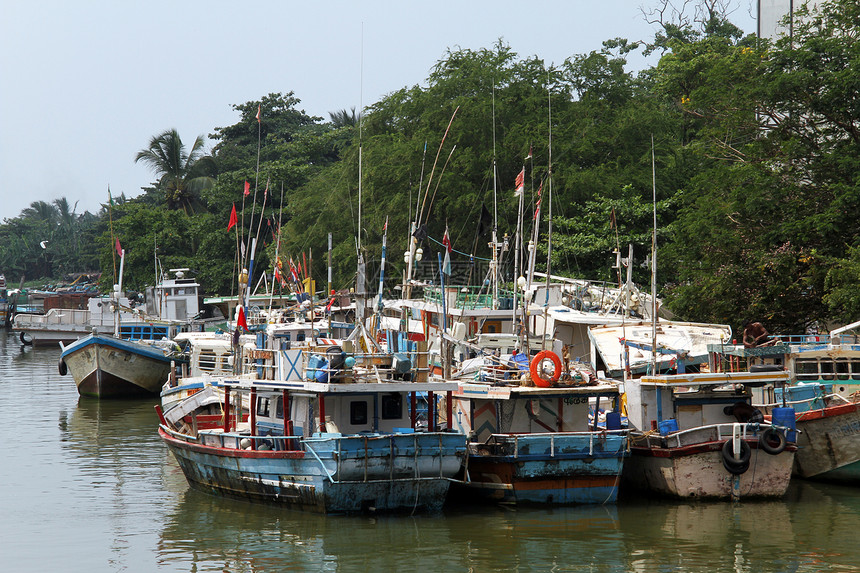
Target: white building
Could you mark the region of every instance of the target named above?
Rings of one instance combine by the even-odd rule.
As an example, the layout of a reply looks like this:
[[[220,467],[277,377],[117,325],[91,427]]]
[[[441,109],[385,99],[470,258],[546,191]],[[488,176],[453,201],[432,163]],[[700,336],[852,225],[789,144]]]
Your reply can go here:
[[[807,3],[805,0],[758,0],[757,29],[758,37],[773,39],[783,35],[791,35],[792,33],[794,15],[797,10]],[[810,9],[827,0],[809,0]],[[782,25],[782,19],[788,15],[790,20],[787,25]]]

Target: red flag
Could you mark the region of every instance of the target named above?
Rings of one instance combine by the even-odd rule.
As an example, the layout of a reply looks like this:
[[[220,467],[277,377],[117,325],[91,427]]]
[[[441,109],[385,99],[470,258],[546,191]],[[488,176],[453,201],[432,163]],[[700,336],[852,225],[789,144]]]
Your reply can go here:
[[[256,116],[258,123],[260,123],[261,119],[261,106],[262,105],[258,104],[258,110]]]
[[[237,218],[237,214],[235,206],[235,204],[233,204],[231,213],[227,230],[229,231],[232,227],[236,225],[238,221]]]
[[[539,212],[542,198],[541,196],[542,192],[542,181],[539,186],[539,188],[537,194],[539,198],[536,204],[536,209],[532,220],[536,220]]]
[[[525,159],[527,160],[532,158],[533,156],[533,147],[530,145],[529,151],[527,156]]]
[[[121,246],[120,242],[118,238],[116,238],[115,246],[117,254],[121,257],[123,256],[123,250]]]
[[[448,253],[451,253],[453,249],[451,243],[448,232],[448,231],[447,227],[443,237],[442,244],[445,246]]]
[[[248,181],[245,181],[244,186],[244,195],[247,196],[250,194],[250,185]]]
[[[241,327],[246,331],[249,331],[243,307],[241,305],[237,307],[237,317],[236,326],[237,328]]]
[[[515,196],[519,196],[523,194],[524,190],[524,183],[525,169],[523,168],[516,178],[515,183]]]

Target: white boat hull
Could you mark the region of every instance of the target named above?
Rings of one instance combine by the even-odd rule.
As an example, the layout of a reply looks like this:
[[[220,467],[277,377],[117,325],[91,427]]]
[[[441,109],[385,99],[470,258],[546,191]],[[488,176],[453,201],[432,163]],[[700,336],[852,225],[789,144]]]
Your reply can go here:
[[[631,447],[631,457],[625,462],[623,477],[625,486],[648,490],[667,496],[687,499],[692,498],[736,499],[755,497],[780,497],[784,495],[789,484],[796,449],[791,445],[777,455],[771,455],[758,448],[755,440],[750,440],[751,452],[749,469],[740,475],[730,473],[724,466],[721,455],[722,442],[706,443],[676,448]]]
[[[74,379],[81,395],[102,398],[123,398],[146,397],[158,394],[171,369],[170,359],[157,349],[148,348],[143,345],[105,337],[92,336],[80,340],[64,349],[61,359]]]

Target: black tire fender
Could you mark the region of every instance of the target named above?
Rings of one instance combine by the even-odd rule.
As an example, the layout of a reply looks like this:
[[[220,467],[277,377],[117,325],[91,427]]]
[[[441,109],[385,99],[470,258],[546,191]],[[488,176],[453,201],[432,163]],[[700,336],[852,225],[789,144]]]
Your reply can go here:
[[[723,443],[721,450],[721,455],[724,467],[731,473],[737,475],[745,473],[749,467],[751,455],[751,446],[745,441],[741,439],[740,456],[737,460],[733,454],[732,440],[730,439]]]
[[[67,366],[64,360],[60,359],[58,363],[58,371],[61,376],[65,376],[67,373]]]
[[[768,427],[763,431],[759,437],[759,448],[771,455],[776,455],[784,451],[787,441],[784,432],[774,427]]]

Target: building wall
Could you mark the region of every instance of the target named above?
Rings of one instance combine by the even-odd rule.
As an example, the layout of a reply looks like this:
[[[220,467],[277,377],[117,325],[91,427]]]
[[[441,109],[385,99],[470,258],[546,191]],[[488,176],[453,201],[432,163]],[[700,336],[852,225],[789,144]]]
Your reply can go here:
[[[804,0],[758,0],[758,26],[757,35],[764,38],[775,39],[782,35],[790,34],[790,24],[789,27],[781,25],[782,18],[789,14],[793,14],[797,10],[805,3]],[[810,0],[810,7],[815,6],[827,0]]]

